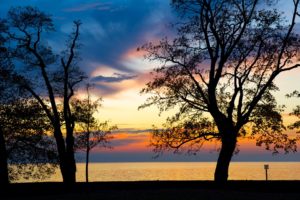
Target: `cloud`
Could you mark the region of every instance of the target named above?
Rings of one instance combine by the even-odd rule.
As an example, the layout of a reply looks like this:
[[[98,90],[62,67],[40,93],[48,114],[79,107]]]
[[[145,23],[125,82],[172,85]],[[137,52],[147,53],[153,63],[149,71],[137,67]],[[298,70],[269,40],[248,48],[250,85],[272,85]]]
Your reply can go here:
[[[148,52],[146,52],[142,50],[137,50],[137,46],[139,45],[134,45],[134,47],[133,48],[129,48],[127,51],[123,53],[122,58],[123,60],[132,59],[137,59],[144,58],[147,53]]]
[[[80,32],[80,42],[82,45],[80,51],[80,56],[82,59],[81,66],[85,66],[82,68],[87,74],[96,69],[89,65],[90,62],[101,63],[117,71],[124,73],[135,73],[137,69],[141,70],[145,67],[132,63],[129,64],[124,62],[124,54],[129,53],[125,55],[127,59],[136,57],[134,52],[127,52],[131,49],[135,49],[155,37],[159,37],[166,34],[165,25],[170,23],[173,17],[169,1],[153,0],[125,0],[117,0],[111,1],[107,0],[99,1],[97,0],[92,2],[76,0],[68,1],[53,0],[40,2],[35,0],[27,0],[26,2],[19,0],[13,1],[7,0],[3,0],[3,5],[0,9],[0,15],[6,13],[10,6],[27,5],[33,5],[50,14],[55,18],[60,20],[54,20],[57,32],[56,34],[49,34],[49,38],[55,46],[55,50],[59,52],[65,47],[65,41],[72,29],[72,21],[79,19],[83,22]],[[109,12],[101,12],[104,10]]]
[[[64,11],[69,12],[81,12],[91,10],[109,10],[113,9],[111,7],[111,3],[107,3],[100,2],[96,3],[93,3],[80,5],[73,7],[64,9]]]
[[[118,129],[113,132],[116,133],[124,133],[124,132],[128,134],[136,134],[145,133],[149,133],[153,131],[153,129],[142,129],[128,128],[124,128],[122,129]]]
[[[81,30],[81,34],[86,34],[88,36],[92,36],[92,38],[100,42],[103,38],[107,37],[107,32],[102,26],[100,23],[94,20],[89,20],[89,21],[84,23],[82,26]]]
[[[115,139],[111,141],[111,146],[115,148],[118,147],[128,146],[128,145],[137,143],[138,142],[143,141],[144,140],[139,140],[132,138],[128,139]]]
[[[166,34],[166,25],[169,24],[172,19],[172,13],[168,2],[154,0],[152,1],[143,0],[139,1],[112,1],[111,6],[116,7],[121,5],[122,9],[111,12],[99,12],[95,10],[88,12],[84,20],[82,18],[83,26],[87,27],[89,30],[94,31],[93,27],[89,25],[91,20],[98,23],[105,32],[105,37],[99,37],[96,42],[91,35],[83,33],[81,40],[84,45],[83,57],[91,62],[98,63],[108,66],[117,71],[124,73],[134,73],[138,70],[142,70],[143,66],[132,63],[128,64],[128,60],[131,60],[135,58],[141,58],[142,53],[135,51],[137,47],[142,45],[147,42],[152,41],[153,38],[160,38]],[[103,35],[101,31],[99,35]],[[160,12],[163,14],[158,14]]]
[[[133,79],[137,77],[137,75],[124,74],[114,73],[113,76],[104,76],[100,75],[92,78],[91,81],[96,82],[103,82],[108,83],[121,82],[125,80],[128,80]]]
[[[95,75],[91,79],[91,81],[95,85],[93,92],[95,94],[104,97],[115,97],[120,98],[120,93],[125,93],[129,91],[138,95],[140,90],[144,87],[146,83],[153,79],[152,75],[148,72],[132,74],[121,74],[116,72],[111,76],[96,75],[97,74],[102,73],[107,74],[107,73],[104,69],[101,73],[101,69],[96,71],[91,73]]]
[[[97,84],[97,82],[94,86],[95,92],[99,95],[103,97],[105,96],[109,96],[120,92],[122,89],[118,87],[109,85],[101,84]]]

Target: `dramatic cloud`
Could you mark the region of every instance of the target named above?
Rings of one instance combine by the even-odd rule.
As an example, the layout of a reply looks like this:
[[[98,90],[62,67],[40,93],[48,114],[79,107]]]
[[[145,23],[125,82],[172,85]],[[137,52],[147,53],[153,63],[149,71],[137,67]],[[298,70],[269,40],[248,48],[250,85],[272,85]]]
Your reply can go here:
[[[61,36],[65,36],[72,31],[72,20],[81,20],[82,26],[80,40],[83,45],[81,49],[82,64],[83,68],[88,74],[96,69],[88,64],[91,62],[101,63],[123,73],[134,73],[136,68],[140,68],[143,66],[129,66],[123,63],[123,55],[130,49],[135,49],[146,42],[150,41],[155,38],[164,36],[169,33],[165,30],[167,26],[174,18],[169,5],[170,1],[152,0],[116,0],[112,1],[104,0],[85,1],[77,0],[68,1],[54,0],[39,0],[41,1],[29,0],[25,1],[21,0],[3,0],[0,9],[0,16],[4,16],[11,6],[24,6],[28,5],[35,6],[53,16],[57,33],[48,37],[52,44],[59,52],[64,45],[65,38]]]
[[[104,76],[100,75],[92,78],[91,81],[96,82],[105,82],[109,83],[116,82],[121,82],[125,80],[129,80],[137,77],[137,75],[123,74],[114,73],[113,76]]]
[[[137,96],[141,90],[145,85],[145,84],[151,80],[152,76],[147,71],[143,73],[129,74],[127,74],[113,73],[113,76],[95,75],[91,78],[91,82],[93,82],[96,89],[92,92],[94,92],[100,96],[105,97],[118,96],[121,92],[125,93],[129,91],[129,89],[132,93],[134,91]],[[101,69],[99,73],[99,71],[92,73],[95,74],[101,74]],[[105,71],[107,70],[103,70],[104,75],[105,74],[109,74],[110,73]]]
[[[52,15],[57,32],[47,35],[48,42],[59,54],[65,47],[66,41],[73,28],[72,20],[80,20],[82,24],[80,32],[80,42],[82,45],[79,50],[81,59],[79,66],[91,77],[91,81],[95,83],[100,95],[102,96],[115,94],[137,86],[139,79],[133,74],[139,74],[154,67],[143,60],[143,52],[137,52],[136,49],[147,42],[153,41],[170,34],[169,25],[175,19],[174,15],[171,11],[170,2],[158,0],[113,0],[115,1],[103,0],[84,1],[78,0],[66,1],[54,0],[50,1],[46,0],[34,1],[36,0],[29,0],[25,1],[19,0],[12,1],[8,0],[3,0],[0,10],[0,16],[4,16],[11,6],[24,6],[29,5],[38,7],[41,10]],[[105,70],[111,73],[93,73],[96,71],[102,71],[102,66],[105,66]],[[138,80],[134,83],[127,83],[131,80]],[[140,84],[139,88],[143,87]]]
[[[155,38],[162,37],[168,34],[165,30],[168,24],[172,21],[173,17],[170,11],[169,2],[167,1],[162,2],[157,0],[149,1],[142,0],[140,1],[134,1],[113,1],[113,6],[123,6],[123,8],[115,11],[116,12],[107,12],[91,11],[86,18],[88,19],[82,19],[85,29],[94,30],[89,24],[91,20],[98,23],[97,27],[101,27],[106,33],[101,32],[98,37],[91,40],[90,34],[82,33],[82,41],[84,41],[84,57],[91,61],[101,63],[112,68],[121,73],[134,73],[138,70],[142,70],[143,66],[141,65],[128,65],[124,56],[129,50],[135,49],[139,46]],[[95,70],[95,68],[90,68],[86,70],[91,73],[91,70]]]

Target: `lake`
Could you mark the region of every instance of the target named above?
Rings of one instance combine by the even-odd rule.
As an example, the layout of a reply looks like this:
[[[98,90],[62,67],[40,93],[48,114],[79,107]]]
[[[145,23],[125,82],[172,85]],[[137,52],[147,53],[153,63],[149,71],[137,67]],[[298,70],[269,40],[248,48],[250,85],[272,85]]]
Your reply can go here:
[[[90,181],[132,181],[155,180],[213,180],[214,171],[216,163],[212,162],[135,162],[131,162],[129,163],[90,163],[89,178]],[[230,166],[229,179],[232,180],[265,180],[265,173],[264,164],[269,164],[268,176],[270,180],[300,180],[300,162],[232,162]],[[85,181],[85,165],[82,163],[77,163],[77,181]],[[62,179],[59,170],[50,178],[42,181],[62,181]]]

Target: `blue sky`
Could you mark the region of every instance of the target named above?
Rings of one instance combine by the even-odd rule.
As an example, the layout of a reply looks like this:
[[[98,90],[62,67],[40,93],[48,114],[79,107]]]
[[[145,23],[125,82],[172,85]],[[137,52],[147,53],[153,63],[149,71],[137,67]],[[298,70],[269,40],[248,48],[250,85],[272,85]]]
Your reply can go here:
[[[168,1],[154,0],[125,0],[103,1],[84,1],[74,0],[70,1],[52,0],[30,0],[22,1],[1,0],[0,14],[3,16],[11,6],[24,6],[29,5],[38,7],[41,10],[52,15],[53,20],[55,23],[57,34],[49,39],[51,44],[58,49],[63,48],[64,42],[64,36],[68,35],[72,29],[72,21],[79,20],[82,22],[81,33],[81,40],[84,45],[81,52],[84,59],[84,64],[87,64],[86,71],[90,73],[93,69],[93,65],[85,62],[93,62],[102,64],[125,73],[133,73],[136,71],[135,66],[126,66],[122,61],[122,56],[128,49],[135,48],[148,41],[151,37],[155,38],[164,36],[166,31],[162,31],[168,23],[172,21],[173,16]]]
[[[125,61],[124,56],[128,51],[136,48],[154,38],[160,38],[167,34],[167,26],[174,18],[170,6],[169,1],[153,0],[115,0],[111,1],[107,0],[95,1],[70,0],[66,1],[56,0],[12,0],[1,0],[0,15],[3,17],[10,7],[17,6],[26,6],[28,5],[36,7],[52,16],[56,29],[56,33],[49,36],[48,41],[51,46],[58,51],[64,48],[66,38],[72,30],[72,22],[79,19],[82,23],[80,40],[82,45],[80,54],[83,59],[81,65],[83,70],[90,76],[92,81],[98,83],[98,87],[102,95],[110,94],[119,91],[115,88],[107,86],[101,84],[102,81],[118,82],[133,78],[142,71],[143,66],[137,66]],[[110,74],[93,77],[93,73],[100,65],[110,69]],[[114,78],[110,79],[111,75]]]

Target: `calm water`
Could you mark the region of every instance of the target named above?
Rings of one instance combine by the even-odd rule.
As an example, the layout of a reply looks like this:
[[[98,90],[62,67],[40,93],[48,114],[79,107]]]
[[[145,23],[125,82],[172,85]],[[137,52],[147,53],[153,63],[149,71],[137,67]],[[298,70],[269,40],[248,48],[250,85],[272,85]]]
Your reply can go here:
[[[215,163],[211,162],[165,162],[161,163],[155,162],[144,163],[91,163],[89,172],[90,174],[90,181],[128,181],[151,180],[212,180],[215,167]],[[230,164],[229,180],[265,180],[265,175],[264,164],[269,164],[269,180],[300,180],[300,163],[296,162],[270,162],[266,163],[260,162],[234,162]],[[77,164],[77,181],[85,181],[84,170],[85,164]],[[59,171],[49,179],[43,181],[62,181]]]

